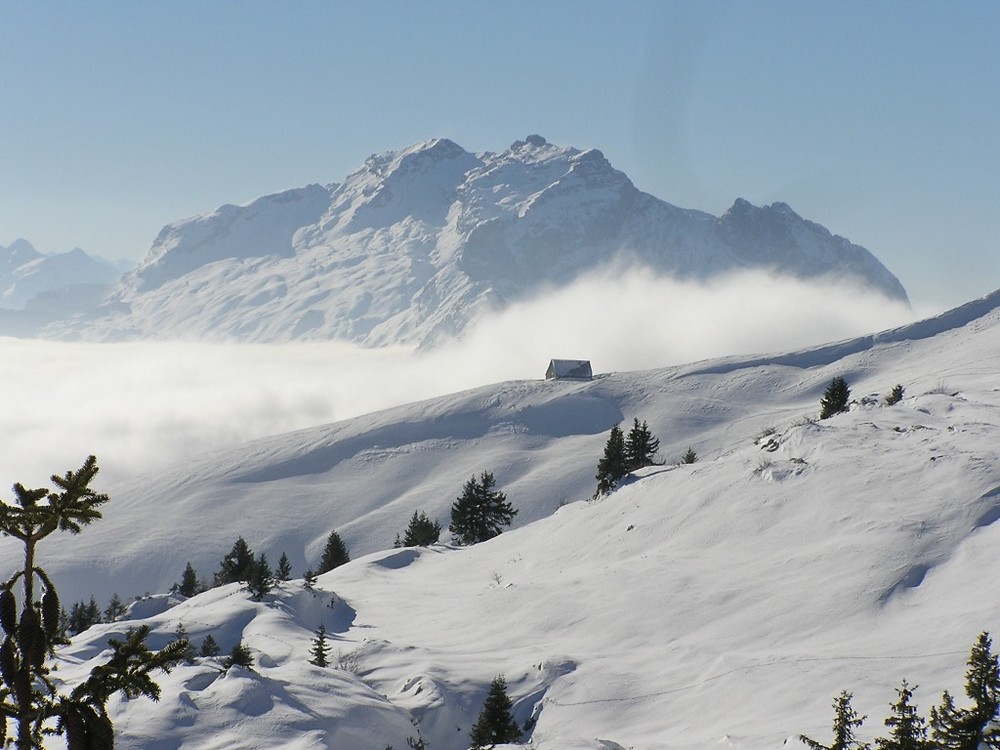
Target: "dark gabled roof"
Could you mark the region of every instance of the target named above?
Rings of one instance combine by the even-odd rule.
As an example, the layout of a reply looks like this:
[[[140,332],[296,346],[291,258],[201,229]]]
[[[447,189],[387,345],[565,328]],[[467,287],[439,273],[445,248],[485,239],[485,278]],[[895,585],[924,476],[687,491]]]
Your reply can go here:
[[[581,379],[591,379],[593,376],[591,364],[588,360],[551,359],[545,375],[546,379],[562,378]]]

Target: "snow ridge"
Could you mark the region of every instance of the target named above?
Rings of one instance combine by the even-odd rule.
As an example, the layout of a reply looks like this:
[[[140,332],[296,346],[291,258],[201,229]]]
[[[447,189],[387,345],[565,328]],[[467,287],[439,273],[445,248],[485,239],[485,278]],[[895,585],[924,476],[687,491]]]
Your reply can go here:
[[[370,157],[341,183],[325,187],[314,185],[260,198],[245,206],[230,206],[164,227],[140,267],[124,278],[106,304],[79,320],[53,327],[49,334],[100,339],[155,337],[276,341],[339,338],[376,346],[401,343],[427,345],[459,335],[482,313],[569,283],[583,273],[618,263],[644,266],[654,273],[685,279],[701,279],[739,269],[764,269],[800,278],[833,278],[906,301],[906,293],[896,278],[868,251],[798,216],[785,203],[759,208],[739,199],[722,217],[678,208],[640,191],[597,150],[557,146],[534,134],[499,153],[470,153],[448,139],[435,139]]]

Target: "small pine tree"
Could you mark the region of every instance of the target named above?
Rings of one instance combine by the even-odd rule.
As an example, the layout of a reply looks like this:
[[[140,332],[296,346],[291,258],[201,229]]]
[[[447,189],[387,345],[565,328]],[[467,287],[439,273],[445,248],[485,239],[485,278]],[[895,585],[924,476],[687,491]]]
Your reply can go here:
[[[116,592],[112,597],[104,611],[104,622],[114,622],[123,617],[126,613],[126,607]]]
[[[317,574],[322,574],[334,569],[350,561],[349,553],[344,543],[335,529],[329,533],[320,563],[316,571]]]
[[[279,560],[276,572],[276,576],[279,581],[288,581],[291,577],[291,565],[286,553],[283,552]]]
[[[186,663],[190,664],[193,660],[195,656],[195,651],[183,623],[179,623],[173,634],[173,641],[179,644],[177,647],[180,658]]]
[[[851,706],[852,694],[845,690],[836,697],[833,703],[834,712],[833,731],[834,738],[831,745],[827,746],[803,735],[798,737],[813,750],[850,750],[854,747],[858,750],[870,750],[870,744],[863,743],[856,738],[855,729],[862,725],[866,717],[858,715]]]
[[[623,431],[619,425],[615,425],[611,430],[604,449],[604,454],[598,463],[596,478],[598,483],[595,498],[608,494],[617,486],[618,481],[629,473],[629,464],[626,449],[626,443]]]
[[[414,512],[402,537],[397,534],[394,544],[396,548],[403,547],[426,546],[437,543],[440,536],[441,527],[437,521],[433,521],[422,511]]]
[[[497,744],[507,744],[517,742],[523,733],[511,714],[512,702],[507,693],[507,687],[504,675],[499,675],[492,681],[480,715],[472,728],[470,736],[473,750],[481,750],[492,747]]]
[[[689,447],[683,456],[681,460],[682,464],[692,464],[698,461],[697,453],[692,449],[694,448]]]
[[[220,569],[215,575],[214,579],[217,586],[237,582],[246,582],[249,578],[250,571],[255,561],[252,550],[241,535],[234,544],[232,549],[223,559],[220,564]]]
[[[325,626],[322,624],[317,628],[316,635],[312,642],[310,653],[312,657],[309,661],[312,664],[319,667],[325,667],[329,666],[328,654],[331,648],[327,640]]]
[[[903,399],[904,393],[904,386],[900,384],[896,384],[892,389],[890,394],[885,399],[885,403],[890,406],[897,404]]]
[[[931,738],[934,745],[943,750],[976,750],[983,744],[990,748],[1000,748],[1000,732],[996,724],[1000,710],[1000,666],[997,655],[992,653],[990,635],[983,631],[972,648],[967,663],[965,693],[974,704],[969,708],[956,708],[952,697],[946,690],[943,694],[941,706],[931,708],[930,714]]]
[[[249,648],[241,643],[237,643],[231,650],[228,656],[223,661],[223,668],[228,669],[234,666],[240,666],[249,669],[253,669],[253,658]]]
[[[262,601],[265,596],[270,593],[274,586],[274,578],[265,554],[261,553],[251,566],[248,573],[248,579],[246,583],[245,588],[250,591],[252,598],[256,601]]]
[[[200,585],[195,570],[189,560],[186,565],[182,575],[181,580],[177,585],[177,592],[186,597],[191,597],[200,592]]]
[[[845,379],[839,376],[833,378],[823,394],[820,402],[821,408],[820,419],[826,419],[836,414],[847,410],[850,394],[850,390]]]
[[[648,466],[656,465],[655,456],[659,448],[659,440],[653,436],[645,420],[640,424],[638,418],[634,418],[633,425],[625,439],[625,451],[627,470],[629,472]]]
[[[464,484],[462,493],[453,504],[451,510],[451,522],[449,528],[459,545],[471,545],[496,537],[502,532],[502,527],[509,526],[517,512],[507,500],[506,496],[502,491],[494,489],[495,483],[494,474],[484,470],[477,481],[475,475]]]
[[[890,729],[890,736],[886,738],[877,738],[875,743],[877,750],[932,750],[932,746],[927,737],[927,728],[925,720],[917,713],[916,709],[911,703],[913,692],[907,682],[903,680],[900,688],[895,689],[899,698],[896,703],[891,704],[892,714],[884,720],[884,725]]]
[[[303,587],[307,590],[312,591],[317,581],[317,577],[315,573],[312,569],[307,569],[303,575]]]
[[[204,657],[213,657],[217,656],[221,653],[221,649],[211,634],[207,634],[203,640],[199,652],[199,656]]]

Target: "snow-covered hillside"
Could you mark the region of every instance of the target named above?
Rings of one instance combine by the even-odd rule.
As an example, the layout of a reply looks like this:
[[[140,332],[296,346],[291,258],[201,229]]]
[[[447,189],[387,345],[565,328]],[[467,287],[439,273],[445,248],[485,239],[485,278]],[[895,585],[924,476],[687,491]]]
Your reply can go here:
[[[519,721],[534,720],[527,742],[541,750],[641,748],[776,748],[797,732],[826,737],[833,694],[852,688],[858,710],[872,717],[862,735],[876,736],[901,677],[921,686],[916,698],[924,712],[945,687],[960,696],[966,653],[979,630],[1000,631],[1000,587],[996,578],[1000,507],[1000,292],[931,320],[865,338],[769,357],[715,360],[662,370],[606,374],[588,382],[510,382],[252,443],[112,492],[105,519],[66,543],[39,551],[68,597],[165,590],[189,560],[208,578],[239,534],[273,561],[287,551],[297,574],[316,561],[328,530],[338,528],[355,560],[321,577],[315,593],[291,580],[258,604],[234,584],[182,601],[153,596],[134,605],[131,621],[96,626],[62,653],[58,674],[71,681],[102,649],[107,638],[144,618],[161,645],[181,623],[197,644],[210,633],[225,651],[241,638],[254,652],[257,670],[220,672],[210,660],[179,668],[164,680],[163,702],[117,702],[113,710],[121,748],[403,748],[418,732],[434,750],[463,750],[491,678],[506,674]],[[469,548],[391,549],[391,540],[417,508],[447,523],[447,509],[471,473],[491,469],[519,513],[513,530]],[[603,500],[591,501],[594,469],[611,425],[637,415],[660,437],[665,465],[647,469]],[[816,422],[819,396],[834,375],[847,378],[856,400],[849,412]],[[323,623],[352,670],[313,667],[307,662],[310,638]],[[880,399],[900,382],[907,397],[891,408]],[[694,465],[675,464],[688,445],[701,457]],[[15,566],[17,548],[5,543],[1,558]]]
[[[638,265],[660,275],[701,280],[726,272],[761,269],[795,278],[836,280],[906,302],[906,294],[898,280],[868,251],[798,216],[784,203],[757,208],[741,198],[721,217],[678,208],[640,191],[597,150],[557,146],[531,135],[500,153],[471,153],[444,138],[373,156],[340,184],[294,189],[171,224],[162,230],[145,259],[126,277],[106,303],[80,320],[51,327],[52,335],[105,339],[144,337],[277,341],[338,338],[375,345],[395,343],[429,344],[458,335],[481,314],[565,285],[587,272],[614,264]]]

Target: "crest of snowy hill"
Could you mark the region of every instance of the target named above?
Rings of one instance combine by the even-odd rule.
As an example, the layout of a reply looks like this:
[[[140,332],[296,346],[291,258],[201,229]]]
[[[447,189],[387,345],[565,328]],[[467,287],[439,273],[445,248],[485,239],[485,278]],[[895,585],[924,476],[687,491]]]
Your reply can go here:
[[[224,338],[252,341],[337,338],[375,345],[398,343],[430,344],[460,334],[479,314],[569,283],[581,274],[616,263],[638,265],[659,274],[685,279],[702,279],[739,269],[764,269],[799,278],[833,278],[906,301],[900,282],[868,251],[798,216],[782,202],[760,208],[740,199],[722,217],[681,209],[640,191],[598,151],[561,147],[532,135],[500,153],[471,153],[443,138],[372,157],[340,184],[310,186],[260,198],[246,206],[230,206],[165,227],[140,265],[126,277],[104,306],[60,332],[95,338],[142,336]]]
[[[855,709],[872,717],[860,736],[876,737],[902,677],[920,686],[916,698],[924,714],[943,689],[960,696],[968,647],[981,630],[1000,631],[1000,388],[1000,292],[932,319],[872,336],[766,358],[729,358],[658,370],[603,375],[591,380],[505,383],[249,444],[125,487],[112,488],[106,518],[63,545],[38,551],[69,596],[163,590],[179,578],[188,559],[208,579],[239,534],[273,562],[286,551],[296,574],[315,564],[329,530],[338,529],[354,560],[320,577],[314,592],[292,579],[257,603],[235,583],[190,598],[154,596],[136,602],[127,620],[94,627],[60,653],[58,675],[71,683],[95,662],[108,639],[143,621],[153,628],[153,645],[163,645],[182,624],[196,646],[210,634],[225,651],[241,640],[254,654],[254,672],[200,658],[165,677],[162,702],[124,701],[111,705],[120,748],[403,748],[418,735],[436,750],[463,750],[491,679],[504,673],[527,746],[541,750],[778,748],[801,732],[824,739],[829,731],[831,698],[844,688],[855,692]],[[391,549],[392,540],[417,509],[443,521],[466,478],[489,469],[519,512],[514,528],[479,546]],[[664,464],[644,469],[604,499],[592,500],[595,467],[612,424],[644,418],[660,440]],[[834,375],[846,378],[854,396],[849,411],[818,422],[819,398]],[[309,665],[310,642],[320,624],[332,635],[334,668]],[[898,383],[906,386],[903,401],[889,407],[882,398]],[[677,463],[688,446],[699,455],[695,464]],[[9,569],[16,565],[16,548],[2,549]]]

